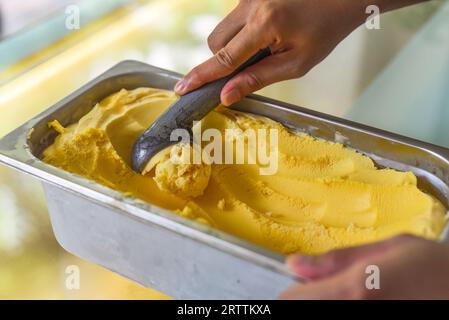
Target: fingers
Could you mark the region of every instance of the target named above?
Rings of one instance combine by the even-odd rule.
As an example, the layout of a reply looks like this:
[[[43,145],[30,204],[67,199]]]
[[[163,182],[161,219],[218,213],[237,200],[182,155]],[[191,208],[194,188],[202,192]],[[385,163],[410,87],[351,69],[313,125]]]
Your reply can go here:
[[[175,85],[175,90],[177,94],[182,95],[207,83],[221,78],[231,73],[239,66],[253,55],[260,49],[268,46],[268,39],[264,37],[261,33],[255,30],[250,31],[248,26],[245,26],[226,46],[221,49],[210,59],[196,67]]]
[[[414,236],[402,235],[385,241],[361,246],[331,251],[325,254],[317,256],[305,255],[292,255],[288,257],[286,263],[293,272],[304,278],[313,280],[325,278],[335,274],[347,268],[353,264],[362,260],[370,259],[386,253],[395,248],[398,243],[402,243],[412,241],[416,239]]]
[[[237,34],[238,34],[245,24],[246,16],[246,10],[244,10],[240,4],[235,9],[230,12],[215,28],[209,36],[207,40],[209,48],[215,54],[222,48],[226,46],[231,39]]]
[[[296,78],[302,75],[307,71],[305,65],[301,63],[301,61],[297,54],[293,51],[288,51],[269,56],[253,66],[247,68],[228,81],[221,93],[221,101],[223,105],[228,106],[240,100],[248,94],[258,90],[268,85],[279,81]]]
[[[326,280],[304,284],[300,284],[289,288],[281,294],[279,298],[283,300],[322,300],[343,299],[343,295],[341,291],[340,281],[336,281],[336,279],[324,279]]]
[[[279,298],[287,300],[325,300],[348,299],[358,299],[369,298],[369,293],[365,286],[364,278],[365,276],[364,269],[359,265],[355,265],[344,272],[328,278],[304,284],[299,284],[291,287],[282,293]]]

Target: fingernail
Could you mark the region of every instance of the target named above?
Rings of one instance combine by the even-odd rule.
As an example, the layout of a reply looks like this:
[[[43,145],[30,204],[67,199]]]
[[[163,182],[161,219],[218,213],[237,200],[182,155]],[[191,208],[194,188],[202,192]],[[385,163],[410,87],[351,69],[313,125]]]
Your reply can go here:
[[[175,92],[179,94],[183,94],[186,88],[187,82],[186,83],[185,79],[180,79],[182,80],[178,81],[174,88]]]
[[[222,100],[223,105],[228,106],[229,106],[234,103],[239,101],[241,98],[240,92],[236,89],[233,89],[228,92],[224,94],[223,101]]]

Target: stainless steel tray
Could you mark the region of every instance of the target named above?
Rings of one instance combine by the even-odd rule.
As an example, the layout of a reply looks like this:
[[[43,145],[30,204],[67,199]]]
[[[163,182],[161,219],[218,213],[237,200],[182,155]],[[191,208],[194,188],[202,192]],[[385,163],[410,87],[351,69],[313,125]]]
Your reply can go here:
[[[207,226],[195,222],[143,201],[129,197],[92,181],[46,164],[39,160],[44,149],[54,141],[56,133],[48,128],[47,123],[55,119],[65,126],[77,121],[99,101],[109,95],[123,88],[132,89],[143,86],[171,89],[181,75],[135,61],[124,61],[18,128],[0,140],[0,161],[10,166],[30,174],[42,180],[47,200],[53,229],[57,240],[67,251],[112,270],[145,286],[154,288],[175,298],[200,299],[230,298],[255,299],[265,299],[276,298],[283,289],[299,280],[289,273],[283,264],[284,256],[272,252]],[[259,96],[251,95],[241,103],[233,107],[238,110],[263,115],[279,121],[292,129],[307,132],[315,137],[342,143],[370,156],[380,166],[413,171],[418,177],[420,187],[435,196],[449,208],[449,150],[444,148]],[[448,238],[446,229],[441,239],[446,242]]]

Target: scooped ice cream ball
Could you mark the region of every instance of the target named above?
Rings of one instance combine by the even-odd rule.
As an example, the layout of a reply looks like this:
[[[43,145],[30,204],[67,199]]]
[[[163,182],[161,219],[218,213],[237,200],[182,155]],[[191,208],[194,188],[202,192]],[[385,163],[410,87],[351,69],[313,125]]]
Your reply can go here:
[[[154,178],[160,190],[170,192],[184,198],[191,198],[201,196],[208,185],[211,173],[211,166],[204,163],[192,163],[193,148],[189,145],[183,144],[179,144],[171,147],[170,154],[165,156],[155,167],[155,176]]]

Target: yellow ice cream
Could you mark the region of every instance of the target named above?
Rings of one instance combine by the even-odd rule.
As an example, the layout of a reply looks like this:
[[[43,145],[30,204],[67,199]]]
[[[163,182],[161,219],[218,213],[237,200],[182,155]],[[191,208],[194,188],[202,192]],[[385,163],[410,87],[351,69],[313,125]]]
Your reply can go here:
[[[155,175],[154,179],[159,188],[163,191],[167,191],[185,198],[201,196],[208,185],[211,173],[211,166],[203,163],[195,164],[191,162],[191,157],[186,155],[187,152],[189,155],[193,154],[192,147],[189,145],[175,145],[155,156]],[[170,152],[174,152],[179,155],[181,161],[177,162],[171,161]],[[152,169],[151,167],[148,171]],[[144,174],[146,173],[144,169]]]
[[[172,92],[148,88],[141,88],[130,91],[122,90],[99,103],[77,123],[64,128],[57,121],[48,124],[60,133],[53,144],[46,149],[43,156],[45,162],[94,180],[107,186],[165,208],[281,253],[301,252],[306,253],[320,253],[331,249],[376,241],[401,233],[410,233],[437,240],[446,222],[446,210],[439,201],[418,189],[416,178],[412,172],[400,172],[389,169],[377,169],[371,159],[339,144],[318,140],[304,134],[293,133],[278,123],[268,119],[224,109],[220,109],[209,114],[201,123],[202,129],[215,128],[222,132],[227,128],[277,129],[279,134],[278,171],[272,175],[260,175],[260,164],[172,164],[166,150],[153,159],[150,171],[145,175],[134,173],[130,166],[132,145],[141,132],[151,124],[177,98]],[[182,154],[184,146],[177,146],[175,152]]]

